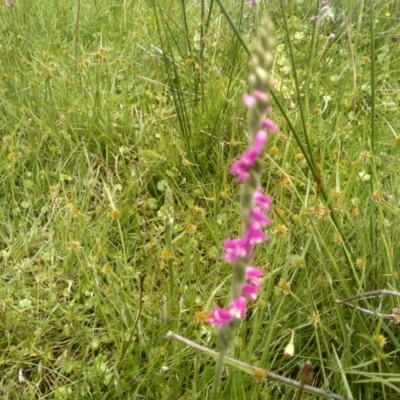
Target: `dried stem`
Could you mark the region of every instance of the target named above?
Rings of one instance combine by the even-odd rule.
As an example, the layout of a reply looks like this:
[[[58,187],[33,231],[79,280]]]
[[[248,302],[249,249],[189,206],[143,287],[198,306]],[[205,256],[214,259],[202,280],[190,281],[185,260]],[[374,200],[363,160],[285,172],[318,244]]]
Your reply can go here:
[[[380,313],[363,308],[349,303],[350,301],[359,299],[363,299],[385,295],[390,295],[400,297],[400,292],[384,289],[376,290],[357,294],[344,299],[337,299],[336,303],[343,305],[347,307],[355,309],[366,315],[374,316],[380,318],[388,319],[395,324],[398,324],[400,321],[400,310],[396,308],[392,312],[392,314],[386,314]]]
[[[374,297],[384,295],[391,295],[395,296],[400,297],[400,292],[384,289],[380,289],[382,290],[376,290],[357,294],[347,298],[341,300],[337,300],[335,301],[339,303],[348,302],[357,299],[361,298]]]
[[[213,357],[217,358],[219,355],[219,353],[200,345],[173,332],[169,331],[165,336],[166,338],[170,338],[181,342],[188,346],[207,354]],[[317,388],[307,385],[303,386],[304,391],[310,393],[327,398],[338,400],[352,400],[352,399],[326,391],[322,389]],[[268,379],[279,382],[292,387],[297,388],[301,388],[301,383],[296,381],[265,370],[264,371],[265,375]],[[225,363],[241,368],[249,373],[253,373],[254,371],[259,370],[259,368],[235,359],[228,357],[224,358]]]

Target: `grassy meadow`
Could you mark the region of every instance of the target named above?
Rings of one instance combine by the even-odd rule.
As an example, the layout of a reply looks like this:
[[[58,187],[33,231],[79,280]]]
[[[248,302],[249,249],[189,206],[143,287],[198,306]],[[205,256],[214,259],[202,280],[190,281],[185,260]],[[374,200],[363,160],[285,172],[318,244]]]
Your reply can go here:
[[[308,0],[259,0],[254,8],[247,1],[97,0],[14,1],[12,7],[0,4],[0,399],[206,399],[210,396],[216,359],[165,335],[169,330],[207,348],[215,349],[216,329],[205,321],[214,306],[227,304],[233,267],[221,259],[223,241],[239,232],[239,187],[228,168],[247,147],[247,113],[241,98],[248,88],[249,62],[261,17],[266,10],[275,25],[276,50],[272,74],[275,81],[273,118],[281,130],[269,136],[263,160],[263,187],[274,199],[269,230],[270,242],[257,248],[253,263],[265,271],[259,296],[239,329],[229,356],[296,381],[299,368],[309,360],[315,369],[312,385],[349,399],[400,400],[399,277],[400,213],[400,7],[396,0],[331,0],[332,15],[321,13],[321,2]],[[221,385],[220,399],[298,399],[297,389],[278,381],[261,379],[233,366],[226,366]],[[289,359],[282,355],[294,329],[295,354]],[[164,222],[174,213],[173,231],[165,228]],[[302,399],[320,398],[313,394],[303,394]],[[368,298],[361,293],[378,291]],[[337,302],[358,294],[354,300]]]

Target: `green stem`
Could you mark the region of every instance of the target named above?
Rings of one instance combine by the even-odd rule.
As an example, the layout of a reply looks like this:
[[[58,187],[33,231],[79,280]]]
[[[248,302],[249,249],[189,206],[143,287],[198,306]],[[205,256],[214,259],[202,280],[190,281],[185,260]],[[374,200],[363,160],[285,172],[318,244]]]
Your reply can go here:
[[[167,261],[169,280],[169,298],[167,312],[167,319],[169,319],[172,315],[174,305],[175,293],[174,275],[172,255],[172,239],[171,241],[172,233],[172,227],[167,222],[166,231],[166,244],[165,249],[171,257]]]
[[[211,398],[211,400],[218,400],[219,398],[219,391],[222,374],[223,369],[224,365],[224,360],[226,353],[226,351],[220,351],[217,359],[213,384],[213,388]]]
[[[301,120],[304,136],[308,150],[309,150],[309,155],[310,161],[314,170],[316,169],[316,164],[313,156],[312,155],[312,149],[309,137],[305,119],[305,114],[300,93],[300,86],[297,74],[296,65],[294,58],[294,54],[291,41],[289,36],[289,32],[285,10],[285,7],[282,0],[280,2],[282,13],[285,31],[288,39],[289,53],[291,59],[291,63],[293,70],[293,74],[295,82],[296,91]]]
[[[227,20],[227,21],[232,29],[248,55],[251,55],[250,49],[248,47],[240,33],[232,19],[230,15],[220,0],[216,0],[223,13]]]
[[[375,116],[376,112],[375,107],[375,44],[374,21],[374,5],[372,0],[370,0],[370,11],[371,33],[371,37],[370,41],[371,45],[371,100],[371,147],[372,155],[376,154],[375,153]]]

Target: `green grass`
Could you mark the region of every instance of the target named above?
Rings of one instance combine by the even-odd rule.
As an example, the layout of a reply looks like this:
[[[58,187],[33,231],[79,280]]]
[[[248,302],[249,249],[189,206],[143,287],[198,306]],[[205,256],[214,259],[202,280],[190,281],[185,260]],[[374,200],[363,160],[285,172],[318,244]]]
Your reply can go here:
[[[266,270],[260,298],[239,330],[230,356],[295,380],[300,366],[309,359],[315,367],[314,386],[355,399],[400,399],[398,327],[387,320],[342,306],[336,300],[371,290],[398,289],[400,176],[399,78],[400,74],[400,10],[396,1],[373,1],[373,16],[368,0],[334,2],[335,19],[312,22],[309,18],[319,10],[316,2],[263,2],[255,9],[234,1],[208,1],[201,28],[201,9],[197,2],[96,0],[81,3],[77,22],[78,1],[17,1],[13,7],[0,6],[0,130],[1,134],[0,181],[0,398],[11,399],[206,399],[210,394],[216,360],[163,335],[170,330],[207,347],[215,348],[215,329],[199,321],[195,314],[227,303],[232,268],[221,260],[223,239],[236,236],[239,229],[239,187],[228,173],[230,164],[246,148],[246,112],[241,100],[249,72],[249,57],[263,10],[267,9],[275,25],[277,45],[273,74],[276,81],[274,117],[281,131],[270,136],[264,159],[263,185],[274,200],[270,244],[257,248],[254,264]],[[228,366],[221,385],[221,399],[296,399],[296,390],[276,382],[255,383],[252,376]],[[388,295],[351,302],[376,313],[389,314],[399,305],[398,298]],[[163,225],[170,205],[164,206],[166,187],[172,188],[174,228],[170,244]],[[295,330],[295,356],[284,360],[283,352],[290,339],[290,329]],[[320,170],[323,191],[318,197],[315,176]]]

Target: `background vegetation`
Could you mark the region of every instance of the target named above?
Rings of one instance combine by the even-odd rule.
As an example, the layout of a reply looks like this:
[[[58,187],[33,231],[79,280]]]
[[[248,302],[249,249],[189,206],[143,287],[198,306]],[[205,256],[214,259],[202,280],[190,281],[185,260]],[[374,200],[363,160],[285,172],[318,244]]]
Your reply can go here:
[[[400,128],[398,109],[400,101],[400,9],[397,1],[338,0],[332,3],[334,18],[310,19],[322,9],[318,1],[260,1],[256,8],[238,1],[207,1],[202,11],[202,2],[152,0],[16,1],[12,7],[0,6],[0,130],[1,134],[0,181],[0,396],[5,399],[206,399],[210,392],[215,360],[164,336],[169,329],[212,349],[215,345],[215,329],[204,322],[214,304],[225,305],[230,291],[230,266],[221,260],[222,240],[238,235],[238,187],[228,172],[230,164],[246,147],[246,112],[241,99],[246,90],[250,52],[256,38],[259,19],[266,8],[276,27],[277,48],[273,74],[276,81],[274,118],[281,131],[270,136],[264,162],[263,185],[274,200],[270,243],[257,249],[254,264],[266,270],[260,298],[240,328],[231,356],[295,380],[300,365],[309,359],[315,367],[315,386],[355,399],[400,399],[399,339],[395,316],[399,298],[386,295],[352,302],[371,312],[371,316],[335,301],[368,290],[398,289],[399,240]],[[296,391],[271,381],[259,383],[241,371],[229,367],[223,377],[221,399],[295,399]],[[164,194],[168,185],[173,190],[175,226],[171,244],[166,240]],[[295,330],[295,356],[284,360],[283,351],[291,336],[290,329]]]

